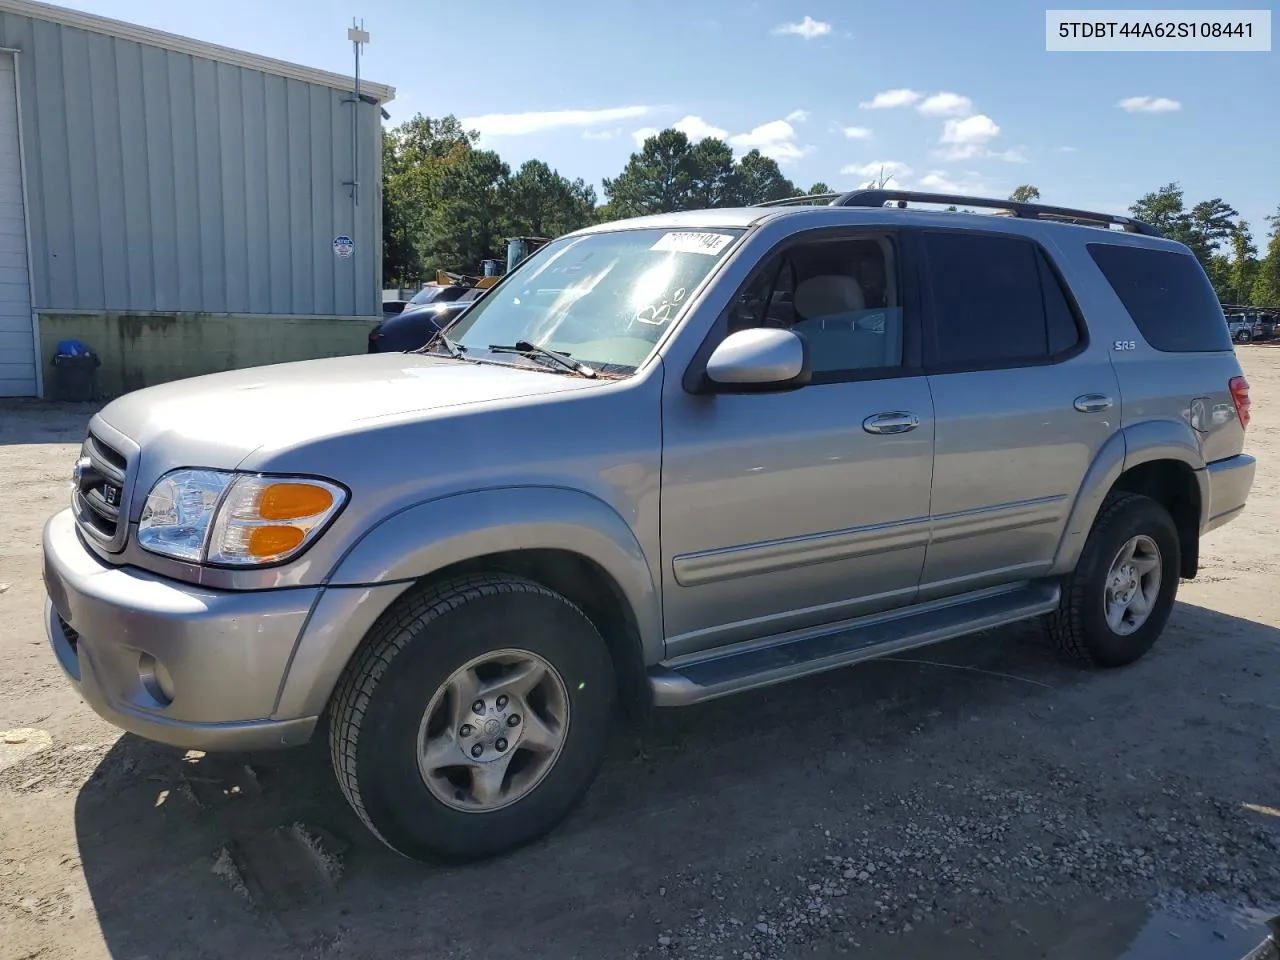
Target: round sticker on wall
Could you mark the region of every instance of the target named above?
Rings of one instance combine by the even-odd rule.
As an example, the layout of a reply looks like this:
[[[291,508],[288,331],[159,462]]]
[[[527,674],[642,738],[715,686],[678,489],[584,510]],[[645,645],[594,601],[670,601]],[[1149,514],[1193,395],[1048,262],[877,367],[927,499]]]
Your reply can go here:
[[[354,252],[354,241],[349,237],[344,235],[335,237],[333,241],[333,248],[336,256],[343,259],[350,258]]]

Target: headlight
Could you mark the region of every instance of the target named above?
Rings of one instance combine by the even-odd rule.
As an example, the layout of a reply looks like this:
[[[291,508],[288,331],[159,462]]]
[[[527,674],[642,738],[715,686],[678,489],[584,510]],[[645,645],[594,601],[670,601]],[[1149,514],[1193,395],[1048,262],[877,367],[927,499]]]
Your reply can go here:
[[[281,562],[301,552],[327,525],[344,505],[347,491],[335,484],[312,478],[259,476],[211,470],[185,469],[168,473],[153,486],[144,506],[138,530],[138,543],[147,551],[191,562],[235,566],[250,566]]]

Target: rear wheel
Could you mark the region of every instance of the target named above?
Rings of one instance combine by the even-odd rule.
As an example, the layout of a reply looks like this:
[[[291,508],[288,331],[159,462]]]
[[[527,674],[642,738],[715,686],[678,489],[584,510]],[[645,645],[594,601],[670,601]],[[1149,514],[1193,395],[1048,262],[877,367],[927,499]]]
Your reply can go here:
[[[604,641],[585,615],[564,597],[519,576],[488,575],[460,578],[406,597],[380,622],[341,680],[331,718],[330,743],[335,772],[345,796],[365,824],[391,848],[413,859],[457,861],[496,855],[538,838],[562,821],[591,784],[609,739],[616,685]]]
[[[1252,333],[1248,330],[1241,330],[1236,333],[1235,338],[1236,343],[1241,344],[1247,344],[1251,342],[1252,338]]]
[[[1064,584],[1060,607],[1049,619],[1050,634],[1061,651],[1078,662],[1099,666],[1122,666],[1136,661],[1152,646],[1166,624],[1176,598],[1180,566],[1180,545],[1175,524],[1165,508],[1151,498],[1133,494],[1113,494],[1107,498],[1094,524],[1076,568]]]

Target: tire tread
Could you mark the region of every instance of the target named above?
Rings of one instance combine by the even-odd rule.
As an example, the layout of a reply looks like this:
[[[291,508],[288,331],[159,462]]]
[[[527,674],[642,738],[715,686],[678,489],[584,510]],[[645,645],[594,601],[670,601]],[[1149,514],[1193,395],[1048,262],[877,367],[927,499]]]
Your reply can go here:
[[[537,595],[560,602],[581,616],[585,616],[579,608],[563,596],[531,580],[518,576],[494,573],[465,575],[415,589],[404,596],[375,625],[343,672],[333,696],[329,728],[329,742],[331,761],[341,791],[365,827],[387,846],[395,849],[377,829],[366,811],[357,776],[356,753],[362,724],[374,690],[399,653],[432,621],[468,603],[490,596],[519,593]]]
[[[1108,528],[1137,507],[1155,502],[1144,495],[1128,493],[1111,493],[1106,498],[1096,518],[1076,567],[1063,585],[1063,596],[1058,608],[1047,619],[1048,633],[1053,643],[1064,656],[1081,665],[1092,667],[1103,665],[1088,643],[1086,609],[1096,585],[1088,574],[1095,559],[1091,553],[1097,550],[1096,543],[1105,541]]]

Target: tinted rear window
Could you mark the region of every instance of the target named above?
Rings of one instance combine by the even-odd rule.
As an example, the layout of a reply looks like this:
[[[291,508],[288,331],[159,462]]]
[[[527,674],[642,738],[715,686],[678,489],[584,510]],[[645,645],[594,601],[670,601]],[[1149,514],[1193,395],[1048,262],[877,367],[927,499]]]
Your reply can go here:
[[[1192,255],[1128,246],[1095,243],[1087,245],[1091,255],[1124,305],[1145,339],[1153,348],[1165,352],[1212,352],[1232,349],[1231,340],[1217,296],[1197,260]]]

